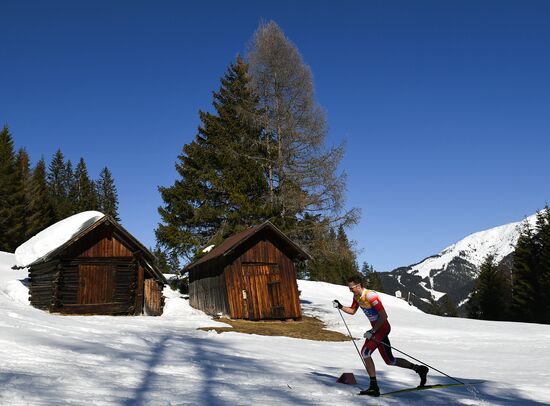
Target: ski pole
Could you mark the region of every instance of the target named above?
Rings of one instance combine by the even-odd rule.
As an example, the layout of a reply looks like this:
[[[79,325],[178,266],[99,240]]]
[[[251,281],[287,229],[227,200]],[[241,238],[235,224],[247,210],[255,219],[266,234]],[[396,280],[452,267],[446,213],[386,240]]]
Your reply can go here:
[[[396,348],[381,341],[379,341],[373,338],[370,338],[374,341],[400,353],[424,365],[432,369],[449,378],[461,384],[465,385],[465,383],[441,371],[437,369],[432,366],[427,364],[408,354]]]
[[[344,318],[343,317],[340,309],[338,307],[338,311],[342,319],[350,337],[353,343],[358,354],[361,359],[363,364],[367,370],[368,373],[368,369],[366,363],[364,359],[361,355],[359,350],[351,333]]]

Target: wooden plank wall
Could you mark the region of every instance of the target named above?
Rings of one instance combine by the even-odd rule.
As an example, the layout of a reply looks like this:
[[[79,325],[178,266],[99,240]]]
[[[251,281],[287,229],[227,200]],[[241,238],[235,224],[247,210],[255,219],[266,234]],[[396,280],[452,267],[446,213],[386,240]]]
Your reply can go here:
[[[201,310],[208,314],[214,315],[221,313],[226,315],[229,314],[229,306],[227,300],[227,289],[225,283],[225,279],[222,266],[220,260],[213,260],[198,266],[190,271],[189,292],[190,306]]]
[[[226,268],[226,279],[230,312],[230,317],[237,318],[262,319],[267,318],[291,318],[298,319],[302,317],[294,264],[292,260],[283,252],[283,248],[264,236],[264,238],[257,237],[247,245],[243,245],[243,251]],[[265,270],[266,277],[258,276],[251,287],[242,269],[249,266],[268,266],[268,268],[258,268],[259,275]],[[273,302],[270,298],[269,283],[281,282],[278,286],[271,286],[271,295],[275,295],[275,300],[280,302],[279,305],[284,307],[284,313],[272,314]],[[250,300],[243,298],[243,290],[247,290],[247,296],[254,295]],[[278,275],[273,271],[274,267],[278,268]]]
[[[96,258],[87,259],[81,258],[68,261],[62,264],[62,271],[59,283],[57,304],[52,310],[68,314],[98,314],[98,312],[105,314],[135,314],[135,298],[137,283],[136,279],[135,262],[127,258],[112,258],[100,260]],[[111,300],[107,303],[96,303],[84,297],[80,287],[81,280],[80,275],[80,270],[83,266],[85,269],[91,267],[95,269],[103,267],[110,267],[114,273],[114,289]],[[99,294],[98,292],[92,292],[91,296]]]
[[[112,229],[112,226],[101,226],[72,245],[62,256],[43,264],[36,265],[29,269],[30,283],[29,291],[31,304],[41,309],[70,314],[141,314],[143,309],[144,279],[145,271],[134,254]],[[108,286],[107,280],[96,280],[106,268],[110,268],[114,286]],[[81,292],[82,276],[79,269],[89,273],[87,287],[91,291]],[[159,303],[163,304],[163,299]]]
[[[158,316],[162,315],[163,311],[164,302],[164,298],[162,294],[162,286],[160,286],[158,282],[151,278],[145,279],[144,286],[144,306],[145,314],[153,316]]]
[[[132,252],[120,241],[118,239],[108,235],[102,238],[90,247],[82,252],[78,257],[132,257]]]
[[[58,261],[52,261],[47,263],[34,266],[29,269],[29,298],[31,305],[37,308],[45,310],[49,310],[52,303],[52,299],[54,296],[54,281],[59,275],[57,267],[59,263]]]

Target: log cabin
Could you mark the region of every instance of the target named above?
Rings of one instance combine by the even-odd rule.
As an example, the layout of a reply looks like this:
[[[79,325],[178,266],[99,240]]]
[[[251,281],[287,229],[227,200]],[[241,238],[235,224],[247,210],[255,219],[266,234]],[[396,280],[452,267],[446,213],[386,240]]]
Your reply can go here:
[[[28,265],[30,302],[34,307],[55,313],[70,314],[139,315],[162,315],[164,300],[162,289],[167,282],[162,273],[155,267],[153,254],[110,216],[104,216],[85,227],[67,241],[47,254]]]
[[[291,240],[268,220],[260,225],[251,228],[228,238],[201,258],[187,266],[182,272],[189,272],[189,297],[191,306],[213,315],[222,315],[235,319],[261,320],[278,319],[301,319],[301,311],[295,266],[296,262],[311,259],[310,255]]]

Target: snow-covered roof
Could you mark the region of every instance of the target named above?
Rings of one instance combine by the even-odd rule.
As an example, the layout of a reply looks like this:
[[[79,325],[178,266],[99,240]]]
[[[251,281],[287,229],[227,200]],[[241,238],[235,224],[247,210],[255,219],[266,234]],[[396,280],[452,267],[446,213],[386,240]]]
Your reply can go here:
[[[42,258],[46,257],[50,253],[60,247],[79,233],[92,225],[105,216],[103,213],[96,211],[86,211],[74,215],[60,221],[50,226],[37,234],[18,247],[15,251],[15,255],[16,265],[23,267],[28,266]]]

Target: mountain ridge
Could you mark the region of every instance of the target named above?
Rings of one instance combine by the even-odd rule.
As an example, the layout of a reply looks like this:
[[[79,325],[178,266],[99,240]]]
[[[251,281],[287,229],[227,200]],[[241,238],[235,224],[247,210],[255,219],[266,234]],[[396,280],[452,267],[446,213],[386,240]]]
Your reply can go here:
[[[459,315],[465,316],[466,312],[465,305],[475,286],[475,281],[479,273],[480,266],[488,255],[494,255],[496,263],[510,263],[510,257],[513,253],[520,234],[521,226],[526,222],[532,226],[536,225],[536,213],[520,221],[510,223],[472,233],[455,243],[448,246],[438,253],[427,257],[414,264],[399,267],[387,273],[380,273],[381,278],[386,292],[392,294],[398,291],[412,304],[427,312],[432,312],[436,305],[443,305],[442,300],[445,295],[456,305]]]

